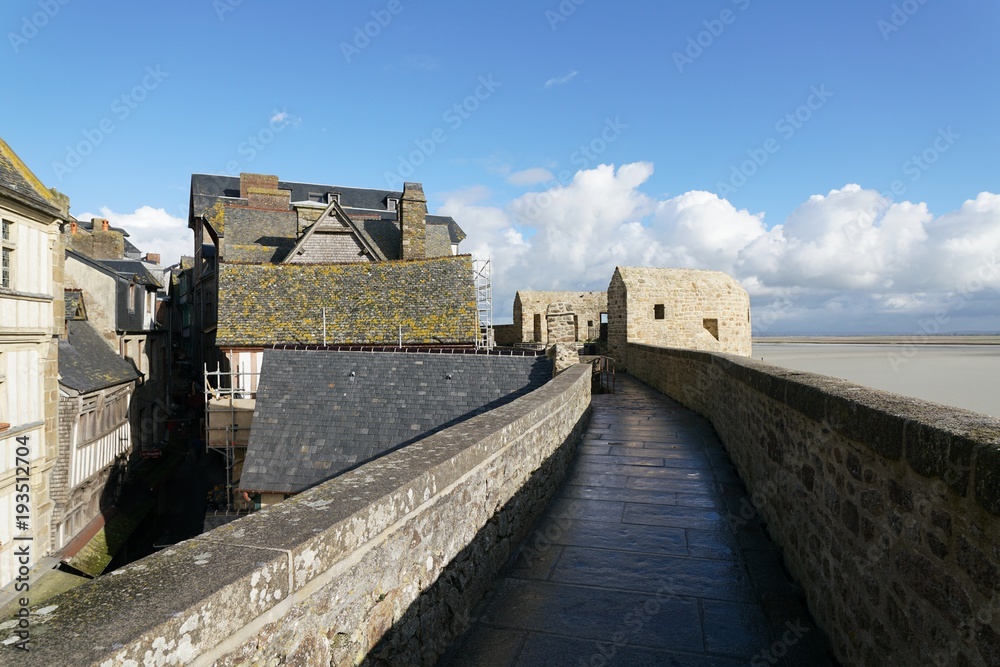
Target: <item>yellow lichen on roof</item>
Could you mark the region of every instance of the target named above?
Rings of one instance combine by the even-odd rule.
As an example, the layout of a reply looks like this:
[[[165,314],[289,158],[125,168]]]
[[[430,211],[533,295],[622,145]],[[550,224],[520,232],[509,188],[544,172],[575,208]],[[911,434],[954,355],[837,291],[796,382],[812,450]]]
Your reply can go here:
[[[36,192],[36,194],[57,208],[60,208],[60,203],[58,199],[27,166],[4,140],[0,137],[0,153],[4,156],[11,162],[13,167],[27,182]]]
[[[225,215],[225,206],[222,201],[216,201],[211,211],[207,216],[207,220],[212,227],[219,236],[224,235]]]
[[[269,195],[282,197],[288,192],[286,191],[274,188],[255,187],[251,187],[246,191],[250,194]]]

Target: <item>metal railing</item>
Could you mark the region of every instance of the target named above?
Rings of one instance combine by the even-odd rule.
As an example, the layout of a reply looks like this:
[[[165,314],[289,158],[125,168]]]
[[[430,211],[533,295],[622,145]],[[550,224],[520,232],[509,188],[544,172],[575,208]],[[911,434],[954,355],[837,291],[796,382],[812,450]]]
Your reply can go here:
[[[613,358],[605,356],[581,355],[581,362],[588,363],[592,365],[592,385],[595,392],[602,393],[615,393],[616,387],[616,376],[615,363]]]

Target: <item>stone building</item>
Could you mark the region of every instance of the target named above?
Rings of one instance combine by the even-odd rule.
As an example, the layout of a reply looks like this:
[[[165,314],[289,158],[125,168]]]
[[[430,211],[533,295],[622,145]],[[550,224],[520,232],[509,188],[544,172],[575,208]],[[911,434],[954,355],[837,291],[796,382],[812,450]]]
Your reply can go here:
[[[575,316],[575,338],[576,342],[595,341],[601,339],[601,324],[607,322],[608,305],[606,292],[529,291],[522,291],[516,293],[513,306],[513,340],[504,339],[504,343],[531,343],[544,344],[548,339],[548,333],[546,329],[546,314],[548,306],[553,303],[566,303],[570,305]]]
[[[401,192],[279,181],[277,176],[244,173],[237,177],[192,175],[190,227],[194,232],[193,299],[196,364],[238,371],[246,391],[253,392],[261,366],[263,348],[274,344],[471,345],[479,331],[471,257],[458,254],[458,243],[466,236],[452,218],[428,215],[422,185],[408,182]]]
[[[245,173],[237,177],[192,175],[189,227],[194,231],[192,293],[194,368],[199,386],[207,387],[205,425],[207,446],[225,456],[228,490],[239,475],[249,436],[265,349],[276,346],[472,346],[480,332],[472,258],[458,253],[458,245],[465,235],[453,218],[427,215],[426,199],[420,183],[406,183],[402,192],[280,181],[277,176]]]
[[[18,574],[18,563],[15,557],[16,537],[31,536],[31,565],[51,550],[52,499],[50,493],[50,473],[57,459],[59,402],[58,367],[58,340],[64,326],[62,227],[70,220],[68,198],[43,184],[4,141],[0,139],[0,213],[2,264],[0,275],[0,453],[0,552],[0,586],[9,585]],[[18,512],[17,485],[30,488],[28,505]]]
[[[106,221],[98,220],[92,233],[73,225],[66,236],[67,244],[74,249],[66,249],[65,268],[66,286],[83,292],[86,296],[88,320],[120,357],[133,364],[142,376],[141,384],[136,387],[131,413],[133,442],[139,451],[158,448],[166,436],[165,421],[169,412],[169,391],[170,345],[168,328],[157,321],[157,311],[162,288],[159,264],[123,256],[129,246],[121,231],[109,228]]]
[[[131,364],[119,356],[88,320],[85,295],[81,290],[66,290],[66,334],[59,342],[60,404],[58,457],[52,473],[51,493],[54,504],[52,527],[53,551],[63,548],[105,509],[117,500],[116,490],[119,486],[108,481],[122,478],[132,446],[132,429],[129,419],[132,396],[140,374]]]
[[[618,370],[626,370],[626,343],[639,343],[659,346],[719,352],[747,356],[751,354],[750,296],[735,279],[720,271],[642,267],[617,267],[608,288],[608,354],[614,358]]]

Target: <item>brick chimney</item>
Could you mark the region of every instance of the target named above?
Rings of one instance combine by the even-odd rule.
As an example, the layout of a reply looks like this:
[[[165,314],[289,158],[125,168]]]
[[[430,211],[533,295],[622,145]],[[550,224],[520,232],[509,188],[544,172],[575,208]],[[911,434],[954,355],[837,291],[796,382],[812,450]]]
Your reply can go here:
[[[400,205],[401,237],[401,259],[420,259],[426,257],[426,219],[427,211],[426,200],[421,183],[404,183],[404,189]]]
[[[269,190],[278,190],[278,177],[275,175],[271,175],[251,173],[240,173],[240,198],[247,199],[251,188],[257,188]]]
[[[160,254],[156,253],[146,253],[144,258],[147,263],[158,265],[160,264]]]

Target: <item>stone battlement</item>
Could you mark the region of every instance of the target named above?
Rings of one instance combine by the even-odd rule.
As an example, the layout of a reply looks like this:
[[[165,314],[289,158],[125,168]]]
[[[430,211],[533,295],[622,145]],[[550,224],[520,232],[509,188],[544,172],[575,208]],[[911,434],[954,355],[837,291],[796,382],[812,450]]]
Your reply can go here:
[[[879,391],[832,378],[793,371],[735,356],[632,344],[627,349],[629,373],[711,420],[749,490],[754,505],[731,509],[733,525],[763,519],[773,539],[782,547],[787,566],[805,590],[813,616],[830,637],[839,659],[846,665],[893,664],[1000,665],[1000,427],[1000,419]]]
[[[580,364],[524,397],[431,436],[313,488],[289,500],[169,548],[55,598],[31,615],[30,652],[0,645],[0,662],[24,665],[232,665],[243,664],[354,665],[367,655],[383,657],[391,664],[431,664],[466,625],[469,614],[558,485],[590,411],[590,367]],[[0,633],[0,642],[15,635],[9,626]]]

